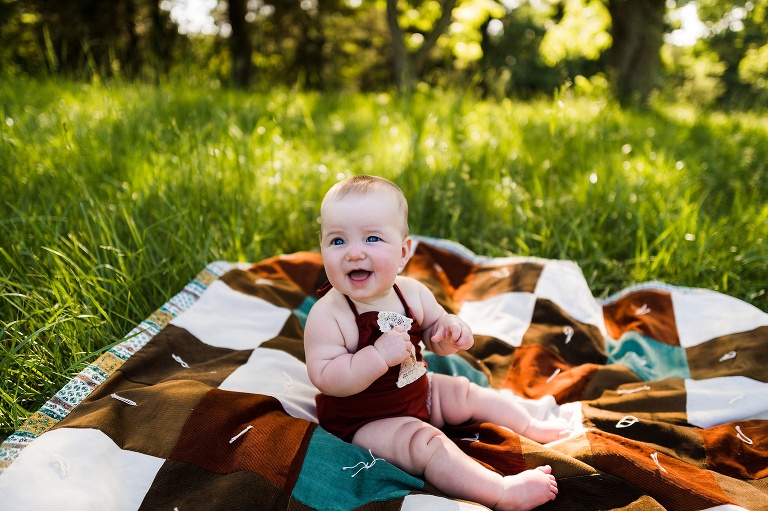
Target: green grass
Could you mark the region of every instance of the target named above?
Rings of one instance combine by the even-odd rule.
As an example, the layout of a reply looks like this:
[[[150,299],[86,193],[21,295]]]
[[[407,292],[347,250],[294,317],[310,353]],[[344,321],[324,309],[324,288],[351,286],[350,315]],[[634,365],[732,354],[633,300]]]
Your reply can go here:
[[[720,290],[768,311],[768,122],[759,114],[706,113],[691,106],[659,105],[645,112],[623,110],[604,100],[563,95],[550,102],[480,101],[468,95],[425,90],[406,100],[383,94],[314,94],[283,90],[251,94],[186,86],[94,85],[9,79],[0,84],[0,438],[6,437],[74,375],[178,291],[208,263],[216,259],[254,261],[278,254],[316,247],[318,205],[323,194],[340,176],[366,172],[387,176],[402,186],[410,202],[412,233],[454,239],[480,254],[497,256],[514,254],[573,259],[581,265],[595,295],[601,298],[630,284],[650,280]]]

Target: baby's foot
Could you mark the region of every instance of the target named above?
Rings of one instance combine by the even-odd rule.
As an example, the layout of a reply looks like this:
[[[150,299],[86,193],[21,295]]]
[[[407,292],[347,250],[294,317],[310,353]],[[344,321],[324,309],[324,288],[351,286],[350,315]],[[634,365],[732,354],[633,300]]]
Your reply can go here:
[[[557,483],[551,472],[551,467],[543,466],[533,470],[527,470],[521,473],[503,478],[503,490],[501,498],[493,509],[500,511],[529,511],[545,503],[555,499],[558,492]]]
[[[547,443],[567,437],[574,431],[564,419],[559,419],[552,421],[543,421],[533,418],[527,428],[521,434],[530,439],[542,443]]]

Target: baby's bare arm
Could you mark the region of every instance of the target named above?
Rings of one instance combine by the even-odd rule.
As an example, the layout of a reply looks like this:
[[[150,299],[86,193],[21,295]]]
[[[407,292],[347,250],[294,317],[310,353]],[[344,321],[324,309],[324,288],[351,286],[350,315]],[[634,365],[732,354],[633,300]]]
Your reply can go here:
[[[438,302],[430,290],[420,282],[406,278],[400,285],[409,291],[405,298],[409,304],[413,301],[422,315],[421,323],[423,330],[423,338],[425,346],[431,351],[440,355],[447,355],[471,348],[474,342],[473,336],[469,325],[455,314],[448,314]]]
[[[399,364],[409,356],[411,347],[408,336],[401,327],[384,334],[376,341],[375,345],[366,347],[353,354],[347,348],[343,332],[338,319],[335,315],[332,304],[321,300],[313,306],[308,317],[304,334],[305,355],[308,374],[313,384],[324,394],[341,397],[356,394],[365,389],[386,372],[389,367]]]

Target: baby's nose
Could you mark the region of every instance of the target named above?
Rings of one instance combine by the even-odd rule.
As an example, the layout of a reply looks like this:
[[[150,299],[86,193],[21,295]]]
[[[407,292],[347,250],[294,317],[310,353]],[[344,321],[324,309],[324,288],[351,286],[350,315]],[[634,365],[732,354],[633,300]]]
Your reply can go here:
[[[365,252],[363,248],[358,244],[354,243],[350,244],[347,252],[347,260],[357,260],[365,258]]]

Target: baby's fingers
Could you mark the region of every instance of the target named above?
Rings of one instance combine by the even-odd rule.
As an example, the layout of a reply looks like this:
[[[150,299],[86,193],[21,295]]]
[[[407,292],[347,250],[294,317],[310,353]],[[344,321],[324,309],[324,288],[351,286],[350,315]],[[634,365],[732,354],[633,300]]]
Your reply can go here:
[[[450,328],[450,335],[449,337],[451,341],[457,341],[461,339],[463,334],[463,330],[462,325],[458,324],[459,323],[455,323],[450,325],[449,330]]]
[[[438,326],[438,327],[435,333],[431,338],[432,343],[433,342],[438,342],[442,341],[445,337],[446,332],[443,326]]]
[[[460,327],[458,339],[454,340],[453,345],[456,349],[466,350],[472,347],[474,343],[474,339],[472,334],[469,329],[464,327]]]

